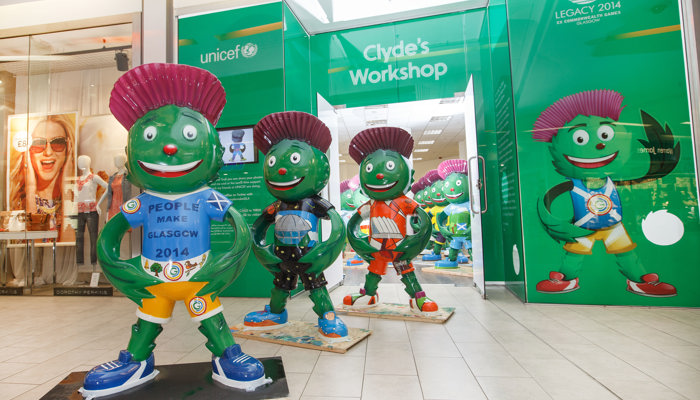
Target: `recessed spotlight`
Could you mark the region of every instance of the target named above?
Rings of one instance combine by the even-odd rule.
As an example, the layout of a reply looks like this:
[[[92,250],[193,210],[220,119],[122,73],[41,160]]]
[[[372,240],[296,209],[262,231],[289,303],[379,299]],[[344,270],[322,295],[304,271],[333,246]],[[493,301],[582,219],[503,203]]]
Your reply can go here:
[[[420,141],[419,140],[418,145],[429,145],[434,144],[435,140],[426,140],[424,141]]]

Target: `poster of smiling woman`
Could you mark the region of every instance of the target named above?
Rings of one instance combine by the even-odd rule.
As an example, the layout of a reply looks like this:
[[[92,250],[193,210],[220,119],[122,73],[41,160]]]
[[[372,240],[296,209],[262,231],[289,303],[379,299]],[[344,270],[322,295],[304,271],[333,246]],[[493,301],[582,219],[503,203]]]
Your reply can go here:
[[[71,212],[72,190],[71,182],[76,175],[76,140],[77,112],[56,114],[29,114],[13,115],[9,117],[9,130],[7,152],[8,171],[7,175],[6,202],[7,210],[50,215],[49,229],[59,231],[58,241],[72,242],[74,238],[74,231],[67,217]]]

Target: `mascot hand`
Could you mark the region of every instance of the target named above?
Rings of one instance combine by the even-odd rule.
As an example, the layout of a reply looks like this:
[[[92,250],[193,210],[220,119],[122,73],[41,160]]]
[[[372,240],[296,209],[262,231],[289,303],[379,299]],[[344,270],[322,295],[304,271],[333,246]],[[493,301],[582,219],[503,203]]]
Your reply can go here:
[[[269,272],[273,273],[278,273],[282,270],[277,266],[283,261],[273,253],[272,248],[272,244],[261,246],[253,242],[253,251],[255,255],[258,260]]]
[[[357,237],[352,234],[347,234],[348,241],[355,252],[364,260],[368,262],[374,260],[374,256],[370,255],[378,251],[369,244],[366,238],[361,238]]]
[[[574,242],[575,238],[587,236],[593,233],[593,231],[579,227],[569,222],[563,221],[557,218],[549,212],[542,201],[538,201],[538,214],[543,225],[547,233],[554,239],[558,241]]]
[[[141,257],[137,256],[128,260],[119,260],[108,263],[101,259],[100,264],[105,275],[112,284],[122,293],[140,306],[142,305],[142,299],[156,297],[144,288],[158,284],[162,282],[146,272],[141,266]]]

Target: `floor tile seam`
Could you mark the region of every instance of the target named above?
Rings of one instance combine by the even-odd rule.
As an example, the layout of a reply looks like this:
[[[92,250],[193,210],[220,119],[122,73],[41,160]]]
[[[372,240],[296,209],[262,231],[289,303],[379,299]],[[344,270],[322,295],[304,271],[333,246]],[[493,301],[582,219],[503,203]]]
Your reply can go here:
[[[542,391],[542,392],[546,394],[550,400],[554,399],[550,393],[546,390],[545,389],[536,378],[532,376],[528,377],[492,377],[486,376],[482,378],[506,378],[510,380],[517,379],[531,379]]]
[[[673,359],[677,362],[687,365],[696,370],[700,373],[700,366],[690,365],[685,362],[684,361],[672,356],[667,356]],[[662,353],[654,348],[653,345],[647,343],[640,339],[632,339],[635,341],[662,354]],[[629,334],[614,328],[608,326],[608,328],[617,333],[625,337],[632,338]],[[654,327],[651,328],[653,329],[666,334],[675,338],[681,340],[685,342],[686,341],[669,333],[659,330]],[[622,359],[612,352],[603,347],[599,346],[600,347],[616,357]],[[689,347],[690,346],[700,347],[700,346],[694,344],[687,341]]]
[[[415,352],[413,351],[413,347],[410,333],[407,324],[406,326],[406,321],[402,321],[406,330],[406,335],[408,339],[409,346],[411,353],[416,373],[417,382],[420,389],[421,397],[425,400],[425,392],[421,380],[421,376],[420,371],[418,367],[418,362],[416,358]]]
[[[550,343],[543,339],[538,335],[522,324],[505,311],[503,311],[507,314],[516,322],[525,328],[530,333],[552,350],[570,363],[583,373],[590,377],[593,380],[597,382],[615,397],[622,399],[621,397],[616,394],[613,390],[592,375],[557,349],[553,347]],[[517,358],[513,357],[511,353],[506,349],[508,353],[520,367],[534,378],[530,372],[525,368]],[[627,362],[627,361],[620,359],[623,362],[627,364],[631,367],[637,370],[644,375],[649,376],[645,373]],[[618,357],[610,353],[604,348],[597,346],[598,347],[612,356],[619,359]],[[652,377],[649,377],[653,380],[662,385],[667,386]],[[502,310],[504,309],[496,303],[496,306]],[[501,342],[497,339],[496,339],[499,343]]]

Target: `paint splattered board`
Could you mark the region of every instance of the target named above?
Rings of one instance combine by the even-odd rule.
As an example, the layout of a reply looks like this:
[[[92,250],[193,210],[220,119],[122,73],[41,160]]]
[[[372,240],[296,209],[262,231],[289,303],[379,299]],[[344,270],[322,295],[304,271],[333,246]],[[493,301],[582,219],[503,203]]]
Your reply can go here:
[[[345,353],[353,346],[358,343],[371,334],[371,330],[352,328],[348,328],[348,336],[350,340],[341,342],[325,342],[321,337],[316,324],[302,321],[289,321],[287,325],[281,328],[270,330],[245,330],[242,323],[230,327],[234,336],[251,340],[255,340],[285,345],[338,353]]]
[[[409,304],[385,303],[381,303],[374,307],[359,309],[355,309],[342,305],[335,306],[338,314],[376,318],[403,320],[422,322],[436,323],[440,324],[446,322],[454,312],[455,307],[441,307],[438,311],[430,313],[419,313],[411,311]]]
[[[425,267],[421,268],[421,272],[426,273],[434,273],[438,274],[460,276],[469,277],[473,277],[473,268],[470,266],[459,266],[458,268],[446,269],[437,268],[433,267]]]

